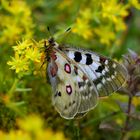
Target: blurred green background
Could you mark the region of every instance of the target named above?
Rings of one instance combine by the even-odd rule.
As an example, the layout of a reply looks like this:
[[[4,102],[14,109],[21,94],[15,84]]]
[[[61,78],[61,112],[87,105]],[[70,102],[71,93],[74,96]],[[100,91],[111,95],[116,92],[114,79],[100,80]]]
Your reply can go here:
[[[74,120],[66,120],[60,117],[58,113],[55,110],[51,103],[51,96],[52,94],[51,87],[45,76],[45,70],[40,68],[43,61],[34,62],[34,59],[29,67],[30,67],[29,71],[25,70],[26,68],[22,70],[22,66],[26,66],[27,64],[18,65],[19,71],[15,71],[17,67],[11,68],[7,63],[8,61],[12,61],[14,57],[16,62],[18,63],[14,46],[18,47],[18,45],[28,39],[35,40],[32,42],[38,42],[49,37],[49,34],[47,30],[48,25],[54,37],[57,38],[59,43],[64,43],[69,44],[78,48],[82,48],[94,51],[117,60],[121,62],[123,54],[127,53],[127,49],[130,48],[140,54],[140,3],[136,0],[55,0],[0,0],[0,79],[0,139],[4,140],[7,138],[10,140],[15,140],[16,137],[19,140],[23,139],[44,140],[48,139],[59,140],[67,139],[80,140],[117,140],[121,138],[122,132],[121,128],[123,128],[126,116],[123,112],[120,107],[115,101],[117,100],[122,103],[128,103],[128,97],[124,95],[114,94],[107,98],[101,99],[97,107],[91,111],[83,118]],[[133,130],[129,132],[125,135],[125,139],[140,139],[140,121],[134,120],[131,121]],[[139,109],[140,107],[140,102],[139,98],[134,98],[132,102],[135,107]],[[71,26],[71,31],[67,35],[63,35],[65,30]]]

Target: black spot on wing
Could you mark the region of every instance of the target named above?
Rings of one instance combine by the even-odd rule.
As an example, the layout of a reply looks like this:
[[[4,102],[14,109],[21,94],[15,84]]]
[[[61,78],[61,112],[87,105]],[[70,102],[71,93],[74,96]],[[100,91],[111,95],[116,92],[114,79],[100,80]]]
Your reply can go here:
[[[100,77],[95,80],[93,80],[93,82],[95,85],[96,86],[100,83],[101,83],[103,77],[102,76]]]
[[[61,96],[61,92],[59,91],[58,90],[54,96],[56,97],[57,96]]]
[[[102,73],[103,69],[104,71],[105,66],[103,65],[101,65],[97,68],[99,69],[94,70],[97,72]]]
[[[74,59],[76,62],[80,62],[82,60],[82,56],[80,52],[76,51],[74,54]]]
[[[83,87],[85,84],[85,82],[78,82],[78,84],[79,88]]]
[[[86,55],[86,65],[88,65],[92,64],[93,61],[92,58],[91,54],[88,53],[84,55]]]
[[[58,95],[59,96],[61,96],[61,92],[59,90]]]
[[[74,67],[74,71],[77,76],[78,74],[78,69],[75,65]]]

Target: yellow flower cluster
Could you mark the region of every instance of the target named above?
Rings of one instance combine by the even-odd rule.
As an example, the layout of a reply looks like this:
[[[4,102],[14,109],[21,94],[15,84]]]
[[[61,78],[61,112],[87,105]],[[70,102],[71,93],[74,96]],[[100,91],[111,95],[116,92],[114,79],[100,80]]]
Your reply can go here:
[[[124,19],[128,14],[129,3],[125,4],[124,4],[120,2],[117,0],[108,0],[100,1],[102,0],[96,1],[97,0],[93,0],[88,3],[89,4],[88,8],[83,7],[81,8],[78,16],[74,25],[74,27],[72,31],[85,39],[89,39],[90,40],[94,35],[94,39],[98,39],[99,37],[99,41],[103,44],[109,46],[113,40],[114,42],[118,33],[127,29]]]
[[[39,63],[41,60],[41,54],[39,48],[40,43],[34,42],[31,40],[23,40],[22,42],[18,42],[16,46],[13,46],[13,48],[15,53],[15,57],[11,57],[11,61],[9,61],[6,63],[12,67],[10,68],[14,70],[20,75],[18,76],[22,76],[31,72],[32,70],[31,66],[32,66],[33,63]]]
[[[19,120],[17,121],[19,129],[20,130],[12,130],[8,133],[6,133],[2,131],[0,131],[0,136],[1,140],[69,140],[65,138],[62,132],[54,132],[50,129],[44,129],[43,126],[43,122],[40,117],[33,115],[31,115],[27,117],[23,120]]]
[[[116,0],[111,0],[109,1],[103,2],[101,3],[102,9],[101,14],[103,19],[107,21],[109,22],[107,23],[111,22],[115,25],[115,29],[118,30],[124,30],[126,29],[125,25],[126,26],[123,20],[123,18],[127,16],[128,14],[128,10],[127,12],[128,5],[123,5],[122,3],[118,3],[118,1]]]
[[[140,106],[140,98],[138,97],[133,97],[132,103],[135,107]]]
[[[34,26],[31,16],[31,11],[29,7],[28,6],[25,1],[19,0],[1,0],[1,7],[2,9],[0,15],[0,24],[1,30],[0,39],[1,37],[0,42],[1,44],[7,42],[7,40],[9,44],[11,44],[17,40],[21,39],[18,37],[27,38],[31,38],[33,34],[33,30],[32,30]]]
[[[99,36],[99,39],[102,44],[110,45],[110,41],[113,41],[115,38],[115,33],[107,26],[101,26],[99,27],[94,29],[94,32],[97,33],[95,34]]]
[[[90,25],[87,20],[81,18],[77,18],[76,23],[73,29],[72,28],[73,33],[78,33],[76,34],[80,35],[86,39],[88,39],[92,37],[92,33]]]
[[[81,16],[77,17],[76,22],[74,25],[73,30],[72,28],[72,32],[78,34],[78,35],[83,37],[85,39],[89,39],[93,36],[90,24],[90,21],[92,13],[90,9],[91,8],[85,8],[84,10],[80,11],[80,15]]]
[[[130,4],[137,9],[140,10],[140,1],[138,0],[129,0]]]

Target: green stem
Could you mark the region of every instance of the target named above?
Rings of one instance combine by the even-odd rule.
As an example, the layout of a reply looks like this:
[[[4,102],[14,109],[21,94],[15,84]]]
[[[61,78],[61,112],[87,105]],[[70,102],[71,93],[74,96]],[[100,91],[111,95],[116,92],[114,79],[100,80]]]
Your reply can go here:
[[[8,93],[9,98],[11,98],[12,97],[14,92],[15,92],[17,84],[19,80],[20,79],[15,79],[15,80],[11,88]]]
[[[121,140],[124,140],[129,128],[127,127],[129,127],[128,124],[129,126],[130,116],[132,103],[132,98],[133,97],[129,96],[128,105],[127,114],[124,126],[122,130],[122,133]]]

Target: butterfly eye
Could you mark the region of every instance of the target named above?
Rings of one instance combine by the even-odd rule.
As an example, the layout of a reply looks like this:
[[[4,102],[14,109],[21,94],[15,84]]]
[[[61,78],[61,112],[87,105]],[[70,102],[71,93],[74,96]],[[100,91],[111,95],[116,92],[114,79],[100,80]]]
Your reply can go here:
[[[55,44],[54,38],[52,37],[49,39],[48,40],[50,46],[54,46]]]
[[[54,40],[55,39],[51,38],[49,39],[48,40],[48,41],[50,44],[54,42]]]

